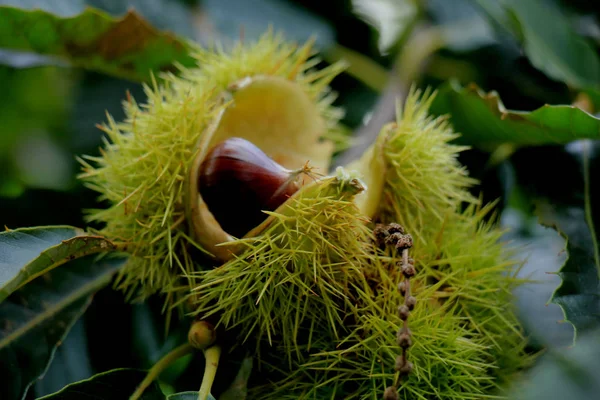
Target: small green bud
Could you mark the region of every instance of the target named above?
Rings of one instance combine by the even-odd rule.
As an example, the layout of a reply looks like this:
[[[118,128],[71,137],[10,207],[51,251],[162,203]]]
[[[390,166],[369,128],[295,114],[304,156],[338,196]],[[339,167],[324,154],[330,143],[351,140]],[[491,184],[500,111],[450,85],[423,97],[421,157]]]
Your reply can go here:
[[[206,321],[198,320],[193,323],[188,333],[188,340],[191,345],[196,348],[200,350],[205,349],[214,343],[216,338],[216,332],[213,325]]]

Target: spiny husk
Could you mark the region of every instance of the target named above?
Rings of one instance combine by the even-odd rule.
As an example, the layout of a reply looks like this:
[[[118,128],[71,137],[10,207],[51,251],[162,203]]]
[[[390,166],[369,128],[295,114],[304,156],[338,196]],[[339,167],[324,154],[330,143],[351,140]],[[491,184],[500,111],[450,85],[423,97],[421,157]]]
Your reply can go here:
[[[396,122],[385,127],[379,139],[362,160],[352,166],[368,186],[364,196],[359,193],[360,182],[343,172],[306,186],[275,212],[254,236],[226,243],[224,247],[242,246],[234,258],[216,269],[204,270],[192,253],[199,243],[190,237],[185,212],[185,185],[201,134],[228,106],[221,95],[246,76],[277,76],[301,86],[315,104],[327,128],[324,136],[333,135],[339,114],[332,106],[327,84],[339,69],[338,65],[322,72],[308,72],[313,63],[308,46],[298,49],[268,35],[255,45],[237,47],[232,53],[198,50],[199,69],[183,70],[181,77],[167,76],[164,84],[146,88],[148,103],[140,106],[131,98],[125,103],[126,121],[118,123],[109,118],[104,128],[108,136],[101,157],[83,159],[85,183],[111,204],[107,210],[92,210],[89,219],[107,224],[99,233],[127,243],[133,254],[120,277],[119,286],[132,292],[139,288],[142,296],[161,291],[173,301],[182,296],[200,315],[237,334],[239,344],[256,345],[257,367],[266,379],[251,381],[251,398],[268,399],[379,398],[395,376],[394,359],[400,352],[394,338],[400,322],[396,309],[402,300],[396,286],[401,278],[397,268],[398,254],[377,250],[372,243],[369,220],[401,223],[416,240],[411,252],[418,272],[412,289],[418,303],[409,320],[414,342],[408,354],[416,369],[400,392],[404,399],[476,399],[492,397],[499,383],[530,360],[523,350],[524,338],[510,305],[510,291],[519,281],[513,277],[514,264],[498,241],[500,233],[482,219],[488,207],[479,208],[467,190],[474,182],[457,160],[457,154],[466,148],[449,143],[457,136],[444,118],[429,117],[427,109],[434,97],[412,90]],[[470,204],[466,212],[459,211],[462,203]]]
[[[353,202],[353,197],[363,189],[361,183],[340,170],[336,176],[325,178],[303,188],[293,196],[272,217],[260,235],[229,243],[228,246],[240,246],[245,249],[238,257],[213,270],[197,272],[189,278],[197,282],[190,298],[200,318],[216,318],[218,327],[239,328],[242,333],[240,343],[251,337],[259,342],[264,337],[271,347],[276,340],[281,340],[286,350],[284,358],[288,360],[301,352],[298,337],[311,336],[313,327],[303,331],[306,326],[316,323],[333,337],[342,338],[338,332],[345,319],[353,313],[354,304],[349,296],[349,286],[364,281],[361,267],[369,256],[365,244],[368,232],[366,222]]]
[[[86,186],[100,193],[99,199],[111,204],[107,209],[88,210],[87,220],[104,224],[98,233],[117,241],[125,242],[132,255],[119,277],[118,287],[142,298],[156,292],[168,293],[167,303],[171,303],[190,288],[181,278],[200,268],[197,255],[205,251],[192,236],[186,216],[185,191],[190,167],[198,151],[197,144],[201,135],[216,117],[224,114],[231,103],[223,100],[223,93],[236,89],[232,84],[255,76],[281,78],[298,85],[314,104],[320,115],[324,129],[323,137],[337,136],[337,121],[340,117],[340,111],[330,106],[334,97],[328,88],[328,82],[344,67],[338,64],[319,71],[311,69],[319,61],[313,58],[310,42],[301,48],[286,42],[269,32],[256,43],[236,46],[229,54],[219,49],[197,49],[194,55],[198,63],[198,68],[182,69],[180,76],[165,75],[163,82],[144,87],[147,98],[146,104],[138,104],[131,96],[124,102],[125,120],[117,123],[109,114],[102,128],[107,136],[100,157],[81,157],[84,171],[80,176]],[[294,139],[288,138],[285,143],[294,143]]]
[[[201,135],[196,147],[198,151],[190,169],[185,201],[187,206],[186,219],[190,224],[192,237],[217,260],[223,262],[229,260],[235,253],[235,248],[218,246],[223,243],[234,240],[234,237],[224,230],[204,200],[200,191],[201,167],[213,146],[233,137],[246,139],[259,148],[272,159],[291,170],[307,169],[310,173],[299,176],[309,182],[309,175],[322,174],[328,170],[333,150],[333,142],[320,140],[326,131],[325,121],[315,103],[300,85],[285,78],[261,75],[245,78],[230,85],[223,95],[224,99],[229,98],[228,103],[214,119]],[[253,236],[260,233],[259,227],[255,227],[243,236]],[[241,202],[246,199],[236,199]]]
[[[412,234],[418,246],[424,245],[440,227],[448,214],[454,213],[461,203],[476,203],[476,199],[469,194],[468,188],[476,183],[457,159],[459,153],[469,148],[449,143],[459,136],[452,129],[446,117],[433,117],[427,112],[434,99],[430,92],[425,93],[412,88],[403,107],[397,107],[397,121],[384,127],[376,143],[367,150],[361,159],[347,166],[347,170],[356,170],[369,189],[357,199],[361,211],[377,220],[397,222]]]
[[[524,349],[526,341],[511,305],[511,292],[521,281],[515,278],[516,264],[499,241],[502,232],[483,219],[492,206],[481,207],[467,190],[473,181],[455,158],[463,148],[448,143],[456,136],[445,120],[429,117],[426,111],[433,98],[413,90],[396,123],[385,127],[377,143],[364,159],[372,167],[377,156],[382,160],[384,180],[369,178],[370,169],[357,168],[369,189],[355,197],[359,209],[349,214],[340,212],[340,199],[332,199],[318,209],[319,215],[328,215],[329,219],[314,218],[313,206],[290,203],[289,216],[280,219],[279,228],[254,239],[247,252],[218,270],[202,273],[197,303],[202,313],[216,317],[222,326],[240,328],[240,343],[252,336],[256,341],[257,367],[266,378],[264,382],[254,381],[250,399],[380,399],[385,388],[393,383],[396,376],[394,360],[402,352],[396,343],[396,332],[402,324],[396,310],[403,300],[396,286],[402,278],[397,266],[399,255],[388,249],[384,253],[371,243],[372,236],[358,221],[364,220],[365,198],[379,198],[371,218],[385,223],[400,221],[414,237],[415,244],[411,251],[418,273],[410,282],[418,304],[408,320],[414,343],[408,353],[416,368],[400,391],[403,399],[475,399],[501,397],[499,387],[508,377],[532,362]],[[321,257],[331,249],[345,249],[334,264]],[[306,254],[304,243],[311,243]],[[349,243],[349,236],[359,242]],[[331,228],[341,231],[334,235]]]
[[[525,354],[526,341],[511,305],[511,291],[519,282],[514,276],[513,262],[508,259],[503,246],[498,242],[499,232],[482,220],[489,208],[479,210],[472,207],[461,214],[456,214],[447,220],[438,242],[439,253],[414,252],[418,274],[412,280],[413,295],[419,300],[409,319],[409,325],[413,335],[413,345],[409,351],[409,358],[415,367],[411,376],[405,382],[400,392],[402,399],[466,399],[501,398],[500,387],[515,373],[530,364],[534,358]],[[383,392],[396,378],[394,363],[401,350],[396,343],[395,334],[403,324],[397,313],[397,306],[402,303],[402,297],[396,288],[401,278],[386,257],[380,257],[364,268],[379,282],[361,300],[355,312],[359,317],[344,339],[331,342],[315,340],[310,356],[295,364],[285,376],[274,362],[266,363],[265,368],[273,374],[280,374],[281,380],[274,384],[259,386],[253,389],[251,398],[270,399],[317,399],[322,398],[367,399],[380,399]]]

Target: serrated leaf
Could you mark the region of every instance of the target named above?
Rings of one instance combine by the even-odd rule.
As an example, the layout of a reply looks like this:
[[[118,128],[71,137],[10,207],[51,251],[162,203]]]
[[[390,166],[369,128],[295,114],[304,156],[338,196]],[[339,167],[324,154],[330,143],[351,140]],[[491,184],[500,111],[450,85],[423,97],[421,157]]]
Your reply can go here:
[[[592,208],[596,200],[591,198],[590,187],[592,180],[589,167],[590,161],[588,143],[581,143],[584,147],[582,154],[582,159],[584,182],[584,187],[580,195],[575,194],[576,203],[568,204],[545,202],[538,204],[536,211],[542,224],[556,229],[566,240],[567,259],[557,274],[563,279],[550,300],[561,307],[565,316],[565,320],[571,323],[575,329],[575,341],[578,334],[600,326],[600,248],[598,239],[600,232],[592,214]]]
[[[131,395],[146,376],[147,372],[142,370],[130,369],[117,369],[98,374],[88,379],[68,385],[61,390],[53,394],[39,398],[46,400],[128,400]],[[165,399],[156,380],[145,391],[139,400],[163,400]]]
[[[198,400],[198,392],[190,391],[186,392],[183,392],[174,394],[167,397],[167,400]],[[213,395],[209,395],[207,399],[208,400],[216,400]]]
[[[77,258],[96,253],[116,250],[116,246],[108,240],[99,236],[87,235],[80,229],[68,226],[50,226],[46,227],[24,228],[0,232],[0,303],[14,291],[36,278],[57,267]]]
[[[95,263],[89,258],[84,258],[70,262],[68,267],[56,269],[32,281],[12,294],[0,304],[0,374],[4,383],[0,386],[0,397],[4,400],[21,400],[32,382],[44,373],[54,354],[56,348],[62,341],[73,324],[81,315],[90,303],[93,293],[109,283],[112,277],[123,264],[122,260],[103,261]]]
[[[96,9],[88,8],[78,15],[67,17],[61,17],[42,10],[27,10],[6,6],[0,6],[0,48],[31,52],[65,59],[75,66],[101,72],[115,76],[138,81],[149,81],[152,73],[175,70],[175,63],[187,66],[195,65],[193,58],[189,54],[191,43],[170,33],[157,30],[131,9],[123,18],[114,18]]]
[[[514,384],[508,398],[516,400],[560,400],[564,399],[575,400],[585,400],[597,398],[600,391],[600,345],[600,331],[596,330],[582,337],[575,347],[564,349],[552,349],[524,379]]]
[[[565,144],[578,139],[600,139],[600,119],[578,108],[568,105],[546,105],[531,112],[507,110],[496,91],[485,93],[474,84],[464,87],[453,81],[441,87],[430,110],[433,114],[440,115],[449,114],[451,123],[461,135],[460,142],[487,149],[492,149],[501,144],[508,143],[520,146],[528,146],[554,144]]]

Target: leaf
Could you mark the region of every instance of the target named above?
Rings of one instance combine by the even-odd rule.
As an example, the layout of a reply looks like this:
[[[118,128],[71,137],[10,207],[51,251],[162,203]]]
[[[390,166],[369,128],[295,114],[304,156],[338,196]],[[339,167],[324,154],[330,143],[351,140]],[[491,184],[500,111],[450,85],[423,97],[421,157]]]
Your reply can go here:
[[[24,9],[40,9],[62,17],[73,16],[83,11],[87,0],[0,0],[0,5],[7,6],[11,6]]]
[[[239,371],[231,385],[227,390],[220,395],[219,400],[242,400],[246,399],[247,395],[247,389],[248,381],[250,377],[252,371],[252,367],[253,361],[252,357],[246,357],[243,361]]]
[[[551,144],[565,144],[578,139],[600,139],[600,120],[577,107],[566,105],[546,105],[531,112],[506,110],[496,91],[485,93],[474,84],[462,88],[456,81],[451,81],[440,88],[430,110],[435,115],[449,114],[455,130],[461,133],[460,141],[467,144],[488,149],[492,149],[501,144],[510,143],[521,146],[529,146]]]
[[[485,13],[470,0],[455,0],[451,2],[444,0],[429,0],[426,4],[428,13],[432,15],[443,35],[446,48],[460,52],[472,51],[484,46],[488,46],[496,43],[495,33]]]
[[[57,348],[50,364],[43,377],[37,380],[34,387],[31,389],[37,397],[53,393],[61,389],[65,386],[73,382],[89,378],[94,374],[89,352],[88,347],[90,344],[86,335],[86,329],[84,317],[77,320],[68,333],[65,338]]]
[[[524,50],[532,64],[552,78],[565,82],[571,86],[581,88],[588,86],[596,87],[600,86],[600,60],[593,46],[581,37],[572,29],[568,20],[558,7],[546,1],[534,0],[506,0],[507,6],[518,23],[523,39]]]
[[[23,228],[0,233],[0,303],[15,290],[47,272],[76,258],[96,253],[116,250],[117,246],[103,237],[87,235],[80,229],[67,226],[51,226],[47,227]]]
[[[227,46],[238,40],[242,35],[245,40],[254,40],[263,35],[268,26],[276,32],[282,32],[287,39],[303,42],[313,38],[317,47],[323,49],[331,47],[335,42],[335,29],[329,22],[311,13],[301,6],[292,2],[273,0],[203,0],[201,4],[201,11],[210,22],[213,32],[205,32],[200,38],[201,44],[208,45],[215,40]]]
[[[146,376],[146,371],[133,369],[117,369],[98,374],[88,379],[68,385],[61,390],[53,394],[39,398],[47,400],[128,400],[130,396],[135,390],[138,385]],[[143,400],[165,400],[156,380],[146,390],[140,399]]]
[[[582,157],[584,184],[582,196],[582,204],[565,204],[544,202],[538,205],[537,212],[541,223],[557,230],[566,240],[566,249],[568,257],[558,274],[562,278],[562,282],[552,295],[551,301],[561,307],[565,316],[565,320],[571,323],[575,329],[574,342],[580,333],[600,326],[600,248],[598,240],[600,233],[598,222],[592,214],[592,207],[597,201],[590,192],[590,184],[594,181],[590,174],[590,164],[589,143],[582,143],[583,148]]]
[[[170,33],[158,31],[131,9],[123,18],[114,18],[103,12],[90,8],[75,16],[67,17],[60,17],[43,10],[25,10],[13,7],[0,6],[0,48],[32,52],[66,59],[76,66],[109,74],[115,76],[140,81],[149,81],[152,73],[175,70],[176,63],[186,66],[192,66],[196,64],[190,55],[191,43]]]
[[[551,78],[565,83],[576,88],[596,87],[600,86],[600,58],[592,45],[574,31],[566,15],[558,6],[549,1],[533,0],[503,0],[501,8],[492,0],[475,0],[492,18],[509,31],[522,42],[525,53],[533,65]]]
[[[174,394],[167,397],[167,400],[198,400],[198,392],[190,391],[186,392],[183,392]],[[208,400],[216,400],[213,395],[209,395],[207,399]]]
[[[147,371],[122,368],[124,369],[116,369],[98,374],[88,379],[77,382],[66,386],[59,391],[53,394],[39,398],[38,400],[128,400],[131,395],[146,376]],[[144,392],[139,400],[166,400],[164,396],[157,381],[154,381]],[[170,395],[166,397],[167,400],[198,400],[198,391],[189,391]],[[207,400],[216,400],[211,394]]]
[[[562,251],[565,246],[565,241],[556,231],[549,229],[538,224],[538,218],[525,212],[508,207],[502,210],[502,227],[506,232],[502,239],[510,251],[514,251],[523,262],[522,267],[517,271],[519,277],[530,281],[516,288],[513,292],[518,315],[525,331],[529,347],[541,350],[546,347],[569,346],[573,341],[573,327],[569,324],[561,324],[556,322],[563,319],[563,313],[558,305],[546,303],[549,299],[561,280],[555,273],[567,259]],[[529,200],[523,193],[523,202],[528,202],[523,211],[529,211]]]
[[[84,0],[87,5],[104,11],[113,16],[118,16],[126,14],[129,9],[133,9],[145,19],[153,26],[161,30],[166,30],[190,38],[195,38],[198,21],[193,9],[191,9],[180,1],[166,0]],[[57,0],[52,0],[53,3]]]
[[[533,368],[526,377],[514,385],[507,398],[518,400],[535,400],[539,399],[550,400],[560,400],[564,399],[575,400],[585,400],[597,398],[600,391],[600,345],[600,331],[596,330],[582,337],[576,347],[563,349],[554,349]]]
[[[352,0],[353,11],[368,23],[376,28],[379,33],[378,47],[381,54],[386,54],[394,45],[405,31],[414,23],[418,16],[418,2],[411,0]]]
[[[0,386],[0,397],[4,400],[22,399],[24,394],[33,381],[44,373],[55,352],[56,347],[60,344],[75,321],[80,317],[91,301],[93,293],[109,283],[114,274],[123,264],[122,260],[108,260],[95,263],[88,257],[70,262],[67,268],[58,268],[34,280],[11,295],[0,304],[0,371],[4,384]]]

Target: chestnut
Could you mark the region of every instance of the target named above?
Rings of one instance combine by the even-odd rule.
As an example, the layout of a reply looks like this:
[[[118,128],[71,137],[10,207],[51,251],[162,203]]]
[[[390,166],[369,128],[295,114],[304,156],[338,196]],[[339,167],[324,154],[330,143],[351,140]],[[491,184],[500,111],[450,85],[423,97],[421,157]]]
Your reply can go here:
[[[220,225],[223,230],[233,236],[240,238],[268,217],[263,211],[273,211],[283,203],[299,189],[300,185],[298,181],[299,173],[305,171],[307,167],[294,171],[285,168],[270,158],[259,148],[247,140],[237,137],[232,137],[221,142],[210,149],[200,166],[198,177],[198,189],[208,208]]]

